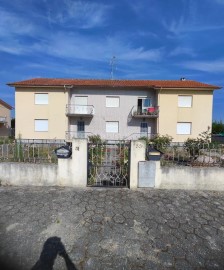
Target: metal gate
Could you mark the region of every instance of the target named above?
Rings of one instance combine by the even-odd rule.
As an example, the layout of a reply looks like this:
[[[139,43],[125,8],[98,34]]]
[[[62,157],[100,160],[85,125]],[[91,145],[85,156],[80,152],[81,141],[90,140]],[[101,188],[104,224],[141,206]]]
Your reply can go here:
[[[119,187],[129,187],[129,165],[130,143],[117,141],[114,143],[105,142],[103,143],[88,143],[88,179],[87,186],[96,186]]]

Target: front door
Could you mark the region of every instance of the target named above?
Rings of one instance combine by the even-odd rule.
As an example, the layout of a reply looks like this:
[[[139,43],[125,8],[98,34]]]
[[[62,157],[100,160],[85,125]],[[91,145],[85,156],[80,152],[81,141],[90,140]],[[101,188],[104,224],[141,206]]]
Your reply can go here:
[[[80,138],[85,138],[85,125],[84,121],[78,121],[77,124],[77,137]]]

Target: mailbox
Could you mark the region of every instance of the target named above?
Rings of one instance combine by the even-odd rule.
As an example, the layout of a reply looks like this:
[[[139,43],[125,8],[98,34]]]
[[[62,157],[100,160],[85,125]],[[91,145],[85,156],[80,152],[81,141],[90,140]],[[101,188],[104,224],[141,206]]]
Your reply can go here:
[[[56,149],[55,150],[55,154],[56,154],[58,158],[62,158],[67,159],[65,158],[70,158],[72,154],[72,152],[69,146],[62,146]]]
[[[154,145],[149,145],[147,149],[146,156],[148,160],[159,161],[161,158],[163,154],[163,153],[154,147]]]

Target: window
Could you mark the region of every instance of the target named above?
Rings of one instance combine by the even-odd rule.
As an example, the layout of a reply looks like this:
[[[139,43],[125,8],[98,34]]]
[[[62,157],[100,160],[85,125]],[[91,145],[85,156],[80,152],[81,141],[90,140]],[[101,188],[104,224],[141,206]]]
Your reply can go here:
[[[119,107],[120,99],[119,97],[106,97],[106,107],[111,107],[112,108]]]
[[[77,124],[77,132],[78,138],[85,138],[85,122],[83,121],[78,121]]]
[[[106,132],[111,133],[118,133],[119,131],[119,122],[115,122],[109,121],[110,122],[106,122]]]
[[[36,119],[35,122],[35,131],[40,132],[44,132],[48,131],[48,120],[46,119]]]
[[[137,102],[138,112],[142,113],[140,112],[146,112],[149,107],[151,107],[151,99],[149,98],[138,98],[138,104]]]
[[[190,135],[191,133],[191,131],[192,123],[183,122],[179,122],[178,124],[177,122],[177,134],[180,135]]]
[[[144,122],[141,122],[140,127],[140,132],[141,136],[145,136],[146,135],[147,137],[148,131],[148,123]]]
[[[39,94],[35,94],[35,104],[38,105],[44,105],[48,104],[48,94],[46,93],[37,93]]]
[[[86,96],[75,96],[75,105],[85,105],[85,107],[88,103],[88,97]]]
[[[183,96],[179,95],[178,98],[178,107],[189,108],[187,107],[192,107],[192,96]]]

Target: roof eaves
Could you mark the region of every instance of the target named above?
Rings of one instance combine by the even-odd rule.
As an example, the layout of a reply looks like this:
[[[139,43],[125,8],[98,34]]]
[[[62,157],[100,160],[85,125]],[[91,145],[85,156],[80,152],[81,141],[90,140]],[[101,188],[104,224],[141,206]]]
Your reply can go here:
[[[11,110],[13,109],[13,107],[1,99],[0,100],[0,104],[1,104],[5,107]]]

